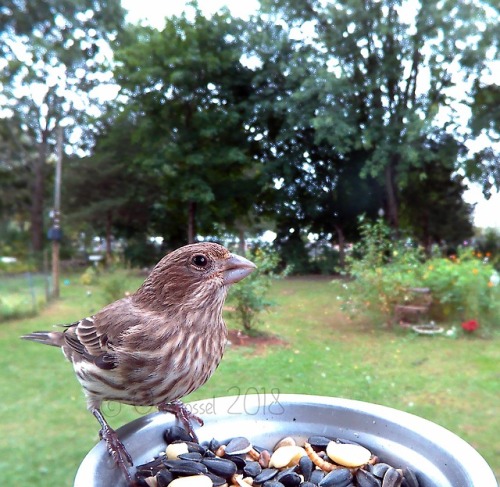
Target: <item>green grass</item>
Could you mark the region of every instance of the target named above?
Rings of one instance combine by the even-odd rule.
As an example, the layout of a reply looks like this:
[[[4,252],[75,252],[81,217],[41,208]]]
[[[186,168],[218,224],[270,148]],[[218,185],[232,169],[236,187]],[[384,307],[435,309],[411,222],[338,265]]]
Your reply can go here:
[[[0,322],[11,319],[24,317],[36,314],[39,309],[46,304],[46,288],[50,283],[45,275],[32,273],[22,273],[24,274],[12,275],[0,274]]]
[[[342,292],[341,284],[324,279],[294,278],[276,282],[270,293],[277,306],[264,315],[261,328],[285,339],[289,345],[262,350],[230,347],[216,373],[205,386],[190,396],[188,400],[264,391],[278,394],[297,393],[343,397],[384,404],[422,416],[451,430],[473,445],[500,477],[500,369],[500,349],[498,335],[487,340],[476,337],[447,338],[418,336],[401,329],[387,330],[374,323],[349,321],[339,311],[336,296]],[[46,308],[37,317],[0,324],[0,388],[2,395],[0,406],[0,477],[4,485],[21,483],[32,486],[71,486],[77,467],[87,452],[98,440],[98,424],[86,410],[82,393],[69,365],[57,349],[19,340],[18,336],[26,332],[50,328],[53,323],[67,323],[96,311],[104,304],[97,287],[83,287],[73,278],[71,284],[62,288],[62,299]],[[112,404],[103,410],[113,426],[117,427],[140,415],[134,408]]]

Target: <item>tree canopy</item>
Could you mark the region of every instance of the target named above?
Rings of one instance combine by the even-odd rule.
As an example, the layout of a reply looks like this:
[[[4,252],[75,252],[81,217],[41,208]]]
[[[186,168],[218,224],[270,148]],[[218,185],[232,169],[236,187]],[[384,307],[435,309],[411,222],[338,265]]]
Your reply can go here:
[[[499,184],[498,155],[493,145],[471,155],[467,151],[467,138],[486,134],[492,142],[499,139],[498,89],[484,78],[498,56],[498,8],[488,1],[331,0],[263,0],[261,10],[248,21],[233,17],[226,9],[208,17],[193,3],[185,13],[167,19],[162,30],[126,23],[119,1],[82,0],[78,2],[43,0],[21,4],[11,0],[0,7],[1,92],[0,133],[0,185],[11,188],[0,197],[3,221],[18,213],[25,222],[29,206],[33,250],[43,246],[44,208],[50,199],[50,155],[54,150],[56,125],[64,124],[67,156],[63,193],[73,232],[85,224],[97,233],[128,238],[161,235],[171,247],[200,237],[261,229],[260,220],[275,230],[282,250],[306,254],[307,234],[344,248],[346,242],[358,239],[357,216],[384,214],[394,230],[409,232],[427,247],[436,242],[456,243],[471,235],[471,208],[463,202],[464,177],[481,182],[486,193]],[[472,115],[467,126],[467,109]]]
[[[132,28],[120,41],[116,56],[117,64],[116,77],[127,100],[125,112],[132,114],[136,122],[133,138],[141,141],[140,155],[134,159],[136,170],[156,173],[162,187],[162,193],[155,205],[162,206],[168,222],[185,223],[187,240],[193,242],[197,233],[213,233],[216,225],[234,226],[236,219],[249,211],[254,190],[251,145],[244,127],[249,112],[248,95],[251,89],[251,71],[241,63],[243,23],[230,17],[227,11],[206,19],[198,9],[192,21],[185,16],[169,18],[163,31],[145,27]],[[168,233],[168,227],[157,229]]]
[[[17,160],[17,166],[27,167],[25,184],[30,187],[30,221],[33,251],[42,250],[48,168],[47,161],[56,143],[55,129],[58,124],[66,124],[67,139],[72,141],[74,151],[78,145],[76,139],[70,139],[70,129],[74,127],[81,112],[89,108],[93,95],[92,91],[106,79],[100,76],[107,59],[105,53],[108,42],[122,25],[124,13],[119,1],[83,0],[78,2],[53,0],[38,0],[34,2],[20,2],[13,0],[5,0],[0,8],[0,52],[2,56],[0,78],[3,113],[9,120],[6,126],[10,133],[0,141],[1,145],[12,145],[12,140],[16,140],[16,147],[29,146],[30,151],[18,150],[7,158],[12,165],[13,155]]]

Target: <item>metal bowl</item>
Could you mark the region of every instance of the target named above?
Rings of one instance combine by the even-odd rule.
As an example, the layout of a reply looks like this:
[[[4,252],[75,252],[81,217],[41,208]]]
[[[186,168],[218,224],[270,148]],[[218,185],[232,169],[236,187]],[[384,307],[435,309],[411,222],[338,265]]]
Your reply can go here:
[[[292,436],[301,442],[313,434],[350,439],[367,447],[382,460],[398,468],[408,466],[417,471],[421,487],[498,487],[494,474],[484,459],[467,443],[451,432],[429,421],[407,413],[379,405],[338,398],[302,395],[254,394],[204,400],[187,404],[191,411],[204,419],[205,425],[197,430],[200,442],[216,439],[223,440],[236,436],[245,436],[258,446],[270,448],[284,436]],[[128,423],[117,431],[132,457],[136,466],[149,461],[166,447],[162,435],[164,430],[176,422],[171,414],[153,413]],[[125,487],[126,483],[121,473],[113,464],[102,440],[87,455],[80,466],[73,487]]]

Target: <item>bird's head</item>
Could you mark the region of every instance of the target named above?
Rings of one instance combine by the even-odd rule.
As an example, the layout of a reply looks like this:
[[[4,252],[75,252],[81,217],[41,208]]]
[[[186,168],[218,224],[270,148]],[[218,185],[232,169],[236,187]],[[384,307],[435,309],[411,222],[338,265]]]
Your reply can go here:
[[[158,305],[171,307],[180,305],[197,308],[201,306],[222,305],[229,286],[241,280],[250,274],[257,267],[252,262],[245,258],[232,253],[224,247],[215,243],[203,242],[184,246],[166,255],[155,267],[137,293],[138,298],[143,293],[147,293]]]

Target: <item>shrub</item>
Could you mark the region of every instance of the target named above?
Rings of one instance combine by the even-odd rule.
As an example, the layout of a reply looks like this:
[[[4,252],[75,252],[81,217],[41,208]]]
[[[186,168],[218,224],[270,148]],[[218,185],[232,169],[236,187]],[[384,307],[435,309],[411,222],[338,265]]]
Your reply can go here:
[[[260,313],[271,306],[273,303],[265,298],[273,279],[283,276],[285,272],[278,273],[276,270],[279,263],[279,257],[277,253],[269,249],[263,247],[254,249],[247,257],[256,264],[257,269],[235,286],[231,287],[228,302],[234,309],[232,313],[247,333],[253,335],[258,334],[256,327]]]
[[[408,301],[411,297],[408,289],[422,286],[421,267],[424,256],[422,249],[413,245],[411,241],[403,242],[392,240],[390,230],[384,222],[380,219],[373,223],[360,218],[360,225],[361,240],[354,246],[352,254],[347,257],[347,274],[355,279],[347,285],[349,298],[343,303],[343,309],[351,314],[370,313],[376,318],[387,322],[391,320],[395,305]]]
[[[475,253],[470,249],[462,249],[458,256],[443,257],[437,256],[425,261],[423,250],[406,242],[391,240],[390,231],[382,220],[373,223],[361,220],[360,227],[362,239],[355,247],[353,255],[348,258],[348,273],[354,280],[347,285],[349,298],[344,301],[343,309],[351,313],[368,313],[387,322],[392,319],[395,304],[403,304],[412,298],[411,289],[425,287],[430,289],[433,301],[430,317],[442,321],[460,321],[475,320],[483,327],[499,326],[498,318],[500,314],[500,287],[497,274],[492,264],[479,253]]]
[[[18,259],[15,261],[6,261],[0,260],[0,274],[18,274],[28,272],[33,272],[36,268],[35,263],[34,265],[33,259],[27,259]]]
[[[438,318],[444,319],[477,320],[481,325],[490,326],[495,324],[495,320],[500,314],[500,289],[494,277],[496,273],[494,267],[487,260],[483,260],[481,254],[474,253],[471,249],[459,251],[458,257],[453,255],[448,258],[433,258],[426,262],[423,278],[423,283],[431,289],[433,297],[436,302],[435,310],[438,314]]]
[[[125,297],[127,292],[130,291],[126,277],[121,273],[114,272],[113,274],[108,275],[103,279],[101,281],[101,291],[103,299],[106,303],[110,303],[122,298]]]
[[[98,272],[94,266],[89,266],[83,273],[80,277],[80,283],[83,285],[89,286],[90,285],[95,284],[98,276]]]
[[[478,252],[480,257],[484,257],[494,266],[497,271],[500,271],[500,229],[487,228],[487,229],[482,230],[481,234],[476,238],[475,247]]]

